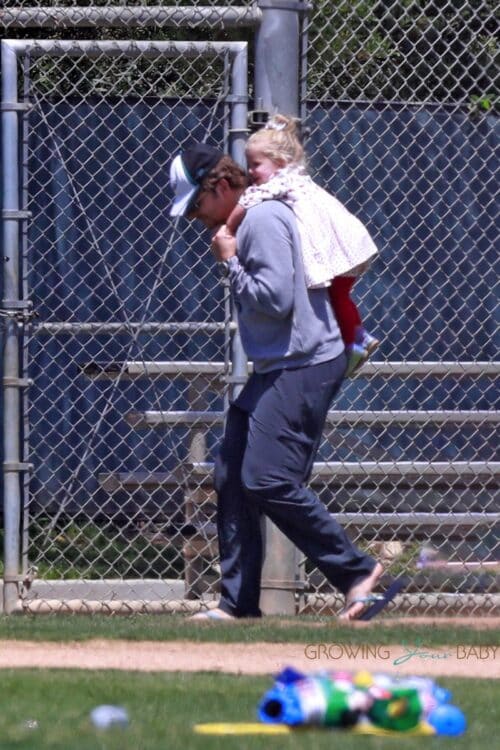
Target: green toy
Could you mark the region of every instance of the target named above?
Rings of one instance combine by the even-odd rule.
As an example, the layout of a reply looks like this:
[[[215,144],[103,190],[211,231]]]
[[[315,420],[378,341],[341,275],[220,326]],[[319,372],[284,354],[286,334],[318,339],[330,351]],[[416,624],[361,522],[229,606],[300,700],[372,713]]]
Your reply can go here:
[[[385,729],[397,731],[406,731],[417,726],[423,717],[423,708],[418,691],[413,688],[393,687],[390,691],[374,687],[369,690],[373,702],[367,713],[368,718],[376,725]]]

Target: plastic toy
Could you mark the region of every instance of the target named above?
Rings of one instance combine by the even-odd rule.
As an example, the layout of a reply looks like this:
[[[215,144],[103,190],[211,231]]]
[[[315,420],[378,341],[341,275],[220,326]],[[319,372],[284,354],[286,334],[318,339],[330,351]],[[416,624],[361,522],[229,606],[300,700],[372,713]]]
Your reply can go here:
[[[279,724],[292,727],[307,726],[316,726],[360,729],[361,725],[386,733],[416,731],[422,734],[436,734],[446,736],[460,736],[466,729],[466,719],[460,709],[450,703],[451,693],[431,680],[419,677],[395,678],[387,674],[324,672],[308,675],[287,667],[276,679],[275,684],[264,696],[258,708],[259,719],[266,724]]]
[[[308,677],[291,669],[286,669],[278,677],[274,686],[264,697],[259,707],[258,714],[261,721],[268,723],[284,723],[291,726],[312,725],[335,727],[349,727],[355,725],[363,712],[367,710],[370,700],[366,692],[355,687],[351,681],[343,680],[333,681],[326,673]]]

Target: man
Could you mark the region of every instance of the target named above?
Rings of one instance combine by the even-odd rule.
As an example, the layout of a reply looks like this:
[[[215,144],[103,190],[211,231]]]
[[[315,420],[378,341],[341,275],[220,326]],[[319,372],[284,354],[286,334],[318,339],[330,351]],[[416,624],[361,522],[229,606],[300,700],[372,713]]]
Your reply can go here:
[[[260,515],[264,514],[320,569],[329,581],[345,595],[345,606],[339,617],[346,620],[358,619],[372,608],[380,609],[380,597],[371,593],[383,571],[381,565],[355,547],[318,498],[307,486],[329,407],[342,382],[346,367],[344,348],[326,289],[306,289],[298,233],[292,210],[282,202],[271,200],[249,209],[234,239],[225,231],[224,224],[246,185],[245,172],[229,157],[205,144],[196,144],[172,160],[170,179],[175,195],[170,215],[199,219],[213,232],[212,250],[222,272],[229,280],[237,312],[242,344],[255,370],[228,412],[224,437],[215,467],[215,486],[218,497],[218,531],[221,571],[221,594],[219,608],[195,615],[197,619],[228,619],[260,616],[259,601],[263,552]]]

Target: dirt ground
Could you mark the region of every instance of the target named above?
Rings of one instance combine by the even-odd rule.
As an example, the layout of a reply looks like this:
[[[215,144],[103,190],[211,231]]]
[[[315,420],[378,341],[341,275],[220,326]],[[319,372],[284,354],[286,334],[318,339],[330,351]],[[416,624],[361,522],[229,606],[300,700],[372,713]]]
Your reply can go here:
[[[114,669],[151,672],[166,671],[213,671],[240,674],[275,674],[288,665],[309,673],[323,669],[356,671],[363,670],[436,677],[453,676],[468,676],[500,679],[500,620],[491,618],[465,620],[461,617],[459,625],[474,628],[489,628],[492,632],[491,646],[475,646],[459,645],[428,648],[418,644],[395,644],[388,646],[374,646],[369,643],[355,645],[335,640],[335,628],[328,643],[319,643],[312,627],[310,643],[274,643],[230,644],[177,641],[157,642],[149,641],[137,642],[106,640],[67,643],[15,641],[10,640],[0,641],[0,668],[28,668]],[[427,618],[412,618],[412,624],[443,624],[443,620]],[[360,623],[354,627],[367,627]],[[200,624],[200,628],[212,625]]]

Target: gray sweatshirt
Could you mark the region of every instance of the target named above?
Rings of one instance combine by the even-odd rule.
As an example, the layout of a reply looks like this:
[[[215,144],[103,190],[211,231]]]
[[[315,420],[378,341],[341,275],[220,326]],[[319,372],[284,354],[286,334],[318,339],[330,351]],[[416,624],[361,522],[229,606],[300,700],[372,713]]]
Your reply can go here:
[[[243,347],[249,359],[253,361],[255,371],[263,373],[285,368],[295,368],[320,363],[337,357],[343,352],[344,347],[326,289],[306,289],[297,225],[292,210],[282,202],[270,200],[249,209],[237,232],[238,255],[229,260],[229,277],[237,311],[239,328]]]

